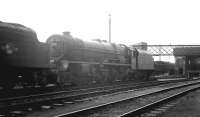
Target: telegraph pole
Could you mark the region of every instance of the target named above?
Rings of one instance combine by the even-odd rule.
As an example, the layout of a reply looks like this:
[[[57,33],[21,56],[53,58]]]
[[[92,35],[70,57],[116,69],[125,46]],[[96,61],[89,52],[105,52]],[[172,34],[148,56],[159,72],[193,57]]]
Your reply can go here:
[[[109,14],[109,43],[111,43],[111,14]]]

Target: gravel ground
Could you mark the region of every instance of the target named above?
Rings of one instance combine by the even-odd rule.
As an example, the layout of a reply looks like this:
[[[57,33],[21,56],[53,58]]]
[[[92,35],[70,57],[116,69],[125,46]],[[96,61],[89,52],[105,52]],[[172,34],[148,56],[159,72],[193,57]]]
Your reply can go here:
[[[154,102],[156,101],[175,94],[178,92],[180,92],[186,89],[190,89],[187,87],[185,88],[178,89],[176,90],[170,91],[163,93],[156,94],[147,96],[141,98],[135,99],[120,103],[115,104],[107,107],[108,108],[103,108],[102,110],[97,112],[96,114],[94,111],[94,113],[86,115],[83,117],[88,117],[88,116],[89,115],[89,117],[112,117],[116,117],[122,114],[138,108]],[[191,88],[196,86],[190,86],[190,88]],[[170,117],[172,117],[171,115]]]
[[[200,90],[196,90],[198,91],[195,91],[187,95],[180,99],[176,105],[162,114],[162,117],[200,117]]]

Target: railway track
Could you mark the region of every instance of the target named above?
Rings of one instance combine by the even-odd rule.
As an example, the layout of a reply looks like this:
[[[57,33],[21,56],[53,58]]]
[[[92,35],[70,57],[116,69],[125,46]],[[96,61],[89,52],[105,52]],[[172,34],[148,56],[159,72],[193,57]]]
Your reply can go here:
[[[57,86],[54,84],[48,85],[45,87],[23,87],[15,88],[11,90],[3,90],[0,86],[0,100],[4,98],[19,97],[30,95],[38,95],[44,93],[42,94],[47,93],[49,93],[63,91],[68,91],[68,92],[76,90],[82,90],[95,89],[95,90],[100,87],[111,87],[124,85],[128,85],[130,84],[134,85],[138,83],[140,83],[144,83],[142,82],[136,81],[137,83],[129,82],[114,82],[114,86],[113,83],[101,84],[94,84],[90,86],[84,86],[80,87],[72,86],[63,86],[62,88],[58,86]],[[173,79],[165,79],[163,80],[163,78],[158,78],[158,82],[159,81],[169,81]],[[187,80],[183,78],[181,79],[175,78],[175,80],[179,81],[183,80]]]
[[[175,99],[175,102],[177,98],[179,98],[187,94],[188,93],[197,89],[199,89],[199,85],[198,87],[192,87],[188,89],[183,90],[179,92],[167,96],[162,99],[157,100],[154,102],[148,104],[137,109],[133,110],[132,110],[117,117],[134,117],[141,116],[145,117],[146,115],[146,117],[153,116],[157,116],[162,114],[162,112],[164,112],[169,108],[175,104],[177,103],[172,101],[174,101]]]
[[[86,89],[78,90],[70,91],[72,92],[67,91],[63,91],[54,93],[50,93],[38,95],[25,96],[14,98],[2,99],[1,98],[0,103],[1,115],[8,115],[8,113],[12,113],[14,112],[14,115],[21,115],[20,111],[14,111],[12,110],[16,110],[16,108],[20,110],[24,110],[25,107],[26,109],[26,111],[32,111],[36,106],[36,108],[41,107],[41,105],[49,105],[53,103],[54,107],[56,104],[57,106],[62,105],[64,104],[62,103],[72,103],[75,101],[82,101],[81,99],[85,100],[86,97],[92,97],[100,95],[104,95],[116,92],[128,90],[145,87],[154,85],[170,83],[168,82],[152,82],[150,83],[140,83],[136,85],[136,83],[134,86],[126,85],[122,85],[121,87],[117,86],[113,87],[103,87]],[[50,108],[50,106],[43,106],[45,108]]]
[[[61,92],[67,92],[80,91],[87,90],[91,90],[95,89],[93,90],[99,89],[103,87],[105,88],[109,88],[121,86],[131,85],[135,85],[139,84],[137,83],[142,84],[146,82],[136,82],[138,83],[130,82],[116,82],[113,84],[114,83],[110,84],[109,83],[105,84],[98,84],[89,86],[75,87],[77,86],[72,87],[68,86],[67,88],[67,86],[63,86],[62,88],[58,86],[52,85],[45,87],[34,87],[18,88],[10,90],[6,90],[0,89],[0,100],[4,98],[21,97],[29,95],[37,95],[50,93]],[[156,82],[154,81],[148,81],[151,82]]]
[[[125,117],[139,115],[144,114],[142,113],[147,112],[154,107],[159,104],[174,98],[178,96],[182,95],[187,92],[194,90],[200,87],[200,81],[196,82],[192,82],[184,84],[181,84],[173,86],[168,86],[160,88],[152,89],[147,89],[142,91],[134,91],[131,95],[129,91],[126,95],[125,95],[111,96],[108,98],[104,97],[103,100],[108,100],[103,103],[101,99],[98,101],[102,103],[100,103],[80,109],[79,109],[72,111],[66,112],[69,110],[65,110],[65,112],[65,113],[60,114],[54,113],[48,113],[48,116],[61,117],[80,117],[78,116],[85,117],[112,117],[116,117],[114,116],[121,117]],[[42,116],[46,116],[44,113]],[[38,117],[40,116],[36,114]]]

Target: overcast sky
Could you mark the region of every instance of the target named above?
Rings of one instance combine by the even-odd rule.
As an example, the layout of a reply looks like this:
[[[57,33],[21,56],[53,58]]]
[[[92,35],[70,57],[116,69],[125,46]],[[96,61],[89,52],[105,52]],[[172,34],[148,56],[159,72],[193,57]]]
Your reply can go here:
[[[61,33],[64,31],[70,31],[74,37],[76,37],[87,40],[92,39],[104,39],[108,40],[108,14],[112,14],[112,41],[118,43],[131,44],[141,42],[146,42],[149,44],[200,44],[200,0],[1,0],[0,13],[0,20],[7,22],[14,22],[22,24],[29,27],[33,29],[37,32],[39,40],[44,42],[51,35],[57,33]]]

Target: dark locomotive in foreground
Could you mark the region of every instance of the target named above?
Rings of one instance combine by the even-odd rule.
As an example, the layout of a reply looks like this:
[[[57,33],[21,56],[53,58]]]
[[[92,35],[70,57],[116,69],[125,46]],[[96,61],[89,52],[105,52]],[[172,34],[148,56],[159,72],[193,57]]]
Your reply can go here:
[[[53,35],[48,38],[46,43],[42,43],[38,41],[36,33],[31,29],[19,24],[16,24],[0,22],[0,51],[1,71],[0,86],[4,88],[12,88],[16,86],[30,87],[41,86],[46,86],[52,84],[61,86],[70,85],[88,85],[96,83],[110,83],[118,81],[125,81],[148,80],[148,79],[154,68],[154,64],[152,56],[147,51],[130,48],[124,45],[103,42],[101,41],[84,41],[73,37],[67,32],[63,33],[63,35]]]

